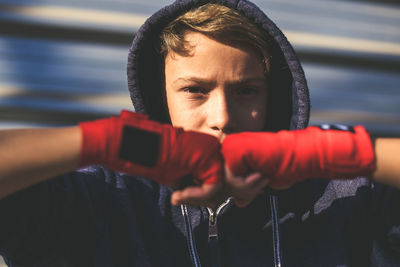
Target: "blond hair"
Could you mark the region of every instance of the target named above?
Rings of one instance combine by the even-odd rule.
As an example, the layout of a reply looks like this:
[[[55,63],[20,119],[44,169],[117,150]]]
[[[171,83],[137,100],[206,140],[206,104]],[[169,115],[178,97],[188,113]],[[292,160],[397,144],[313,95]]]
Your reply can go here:
[[[270,38],[268,34],[246,18],[236,11],[228,7],[222,5],[209,3],[193,9],[185,13],[174,20],[165,27],[161,35],[161,52],[164,57],[171,51],[184,56],[189,56],[191,53],[191,48],[185,40],[185,34],[190,31],[201,33],[212,39],[225,44],[244,47],[252,49],[260,56],[260,60],[265,64],[265,73],[267,74],[270,69],[270,61],[269,46]]]

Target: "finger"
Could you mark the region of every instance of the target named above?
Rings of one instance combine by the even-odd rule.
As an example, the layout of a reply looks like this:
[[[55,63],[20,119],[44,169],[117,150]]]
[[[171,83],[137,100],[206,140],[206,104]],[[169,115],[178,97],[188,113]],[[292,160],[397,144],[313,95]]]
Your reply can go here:
[[[269,181],[260,173],[254,173],[247,176],[248,177],[232,178],[229,182],[229,187],[232,193],[236,195],[244,195],[253,194],[254,191],[259,191],[260,185],[262,186],[268,184]]]
[[[217,202],[213,200],[213,198],[212,197],[204,196],[204,197],[199,194],[198,196],[193,196],[187,197],[182,195],[178,197],[174,196],[171,200],[172,205],[181,205],[183,204],[192,206],[196,207],[197,206],[204,206],[213,208],[217,206]],[[193,194],[193,192],[190,193]]]
[[[226,164],[225,167],[225,179],[229,184],[238,185],[238,186],[243,184],[244,178],[244,176],[235,175],[229,168]]]
[[[219,190],[220,186],[215,184],[203,184],[202,186],[198,187],[199,186],[194,186],[188,187],[181,191],[176,191],[172,194],[171,199],[171,203],[174,205],[186,204],[193,205],[200,205],[204,203],[206,203],[212,199],[217,192]]]
[[[262,193],[265,189],[271,182],[271,180],[267,177],[260,174],[261,175],[256,178],[258,179],[255,179],[247,181],[247,178],[245,182],[248,183],[247,185],[249,189],[250,190],[257,193],[257,194]]]
[[[257,172],[257,173],[250,174],[249,176],[245,177],[244,182],[244,186],[250,189],[251,188],[255,188],[259,187],[260,184],[264,184],[264,183],[268,182],[268,178],[267,180],[262,174]]]
[[[225,169],[225,175],[229,177],[231,177],[235,176],[228,166],[227,166],[226,162],[224,167]]]
[[[256,186],[260,183],[262,178],[264,178],[260,172],[255,172],[250,174],[246,176],[242,176],[234,175],[227,165],[225,165],[225,173],[227,180],[235,186],[240,187],[251,187]]]
[[[247,184],[241,189],[240,194],[236,195],[235,200],[236,205],[239,207],[244,207],[251,203],[258,195],[263,193],[265,188],[270,182],[270,180],[266,177],[258,173],[256,173],[247,177],[245,181]]]
[[[225,177],[227,182],[232,185],[236,187],[240,187],[245,185],[247,183],[245,182],[246,180],[248,184],[250,184],[256,180],[258,180],[262,173],[256,172],[249,175],[245,176],[234,175],[226,165],[225,168]]]

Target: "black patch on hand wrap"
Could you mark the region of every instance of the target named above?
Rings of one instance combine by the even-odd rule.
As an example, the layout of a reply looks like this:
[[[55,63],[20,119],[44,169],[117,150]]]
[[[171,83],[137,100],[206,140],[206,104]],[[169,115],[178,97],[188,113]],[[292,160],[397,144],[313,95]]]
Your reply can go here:
[[[136,164],[142,165],[146,167],[153,167],[156,165],[159,153],[160,138],[159,134],[128,126],[124,126],[122,134],[122,138],[120,150],[119,157],[124,160],[130,161]]]

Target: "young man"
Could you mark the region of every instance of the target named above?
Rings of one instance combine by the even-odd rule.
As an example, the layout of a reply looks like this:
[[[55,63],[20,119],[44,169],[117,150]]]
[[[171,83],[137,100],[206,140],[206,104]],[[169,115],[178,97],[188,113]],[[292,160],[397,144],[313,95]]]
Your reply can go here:
[[[6,131],[1,133],[0,200],[0,252],[12,266],[340,266],[388,266],[398,263],[400,217],[397,208],[400,195],[398,189],[383,184],[399,186],[399,171],[387,147],[400,147],[397,140],[377,139],[374,145],[363,127],[340,129],[307,127],[309,112],[308,92],[303,72],[293,50],[278,28],[259,10],[247,1],[220,1],[179,1],[154,14],[137,33],[129,55],[128,82],[136,112],[148,114],[150,120],[145,115],[125,111],[118,117],[83,123],[74,128]],[[173,192],[172,188],[186,188]]]

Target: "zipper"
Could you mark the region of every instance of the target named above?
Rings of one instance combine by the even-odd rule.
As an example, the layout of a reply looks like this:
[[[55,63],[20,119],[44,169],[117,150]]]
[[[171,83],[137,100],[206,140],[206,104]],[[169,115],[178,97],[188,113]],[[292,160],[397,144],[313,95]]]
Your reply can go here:
[[[279,220],[279,216],[277,204],[277,196],[273,195],[269,195],[271,212],[272,222],[272,236],[274,260],[274,266],[277,267],[281,267],[280,243],[280,237]]]
[[[184,220],[185,224],[185,228],[187,235],[187,243],[192,263],[194,267],[201,267],[201,265],[195,243],[190,217],[188,213],[187,205],[181,205],[181,210]],[[217,217],[220,212],[229,202],[232,198],[228,198],[225,202],[220,205],[215,212],[208,208],[209,214],[210,214],[209,219],[209,240],[218,240]]]
[[[190,256],[194,267],[201,267],[201,264],[198,255],[194,239],[194,237],[192,229],[190,217],[189,218],[187,207],[186,205],[181,205],[181,211],[184,219],[186,232],[187,232],[187,243],[189,250]]]
[[[274,260],[274,267],[281,267],[280,242],[280,232],[279,225],[277,201],[277,196],[269,195],[271,211],[272,223],[272,236]],[[191,222],[186,205],[181,205],[181,211],[184,219],[186,232],[187,232],[187,240],[190,256],[194,267],[201,267],[201,264],[198,255],[195,243],[192,229]],[[211,209],[207,207],[209,214],[209,225],[208,238],[209,242],[212,241],[218,241],[217,217],[220,212],[229,202],[232,199],[230,198],[220,205],[215,212]]]
[[[223,208],[228,204],[232,197],[230,197],[223,203],[214,211],[210,208],[207,207],[207,209],[209,213],[209,222],[208,235],[208,239],[209,241],[214,239],[217,240],[218,240],[218,234],[217,217]]]
[[[217,222],[218,216],[221,211],[229,202],[231,198],[228,198],[225,202],[220,205],[215,211],[210,208],[207,208],[209,215],[208,239],[208,240],[210,260],[210,266],[213,267],[219,267],[223,264],[221,264],[221,259],[220,248],[218,238],[218,226]]]

